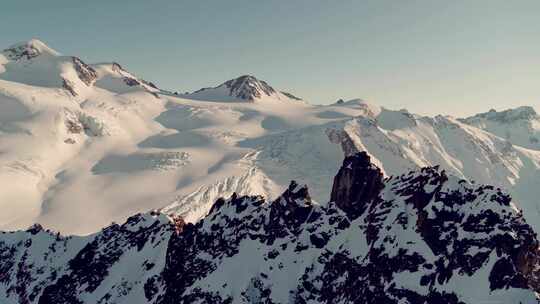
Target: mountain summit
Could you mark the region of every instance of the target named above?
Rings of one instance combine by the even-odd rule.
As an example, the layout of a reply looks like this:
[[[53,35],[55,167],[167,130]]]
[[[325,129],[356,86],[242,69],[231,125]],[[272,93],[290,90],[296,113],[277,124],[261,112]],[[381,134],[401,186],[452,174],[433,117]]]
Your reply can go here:
[[[253,76],[248,75],[244,75],[237,78],[228,81],[223,84],[229,89],[230,95],[241,99],[248,100],[252,101],[260,98],[264,96],[270,97],[277,93],[274,89],[264,81],[259,80]]]
[[[103,64],[87,64],[80,57],[63,55],[51,48],[42,41],[35,39],[29,41],[17,43],[5,49],[0,52],[0,79],[35,86],[51,88],[61,88],[74,97],[84,100],[87,96],[91,95],[96,87],[116,93],[124,93],[138,91],[142,91],[150,93],[157,97],[155,93],[160,90],[153,84],[130,74],[117,63]]]
[[[219,101],[242,102],[256,102],[262,100],[301,100],[301,99],[287,92],[281,92],[275,89],[266,82],[250,75],[242,75],[242,76],[229,80],[216,87],[208,88],[203,88],[187,95],[191,98],[200,100]]]
[[[17,43],[1,51],[11,60],[31,59],[41,55],[58,56],[61,54],[49,47],[43,42],[37,39],[34,39],[24,42]]]

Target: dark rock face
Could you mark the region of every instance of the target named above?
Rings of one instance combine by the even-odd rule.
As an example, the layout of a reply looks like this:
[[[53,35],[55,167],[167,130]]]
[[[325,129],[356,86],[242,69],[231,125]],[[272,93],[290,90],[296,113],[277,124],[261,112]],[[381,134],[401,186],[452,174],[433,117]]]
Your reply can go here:
[[[346,158],[335,179],[331,202],[323,206],[311,201],[308,188],[293,181],[280,197],[270,203],[260,196],[237,196],[216,201],[207,216],[196,224],[186,223],[180,218],[165,218],[157,212],[134,216],[122,225],[112,225],[96,235],[82,238],[65,238],[35,226],[24,232],[0,233],[0,300],[23,303],[253,303],[456,303],[537,303],[535,292],[540,292],[538,242],[535,234],[512,204],[510,197],[499,189],[484,185],[474,185],[449,175],[435,166],[384,180],[380,170],[370,163],[368,154],[359,153]]]
[[[380,191],[384,188],[383,175],[379,168],[375,166],[371,163],[369,155],[365,152],[361,152],[346,157],[341,168],[335,178],[331,194],[330,201],[335,202],[337,206],[346,212],[353,219],[363,214],[366,208],[375,201],[380,199],[379,196]]]

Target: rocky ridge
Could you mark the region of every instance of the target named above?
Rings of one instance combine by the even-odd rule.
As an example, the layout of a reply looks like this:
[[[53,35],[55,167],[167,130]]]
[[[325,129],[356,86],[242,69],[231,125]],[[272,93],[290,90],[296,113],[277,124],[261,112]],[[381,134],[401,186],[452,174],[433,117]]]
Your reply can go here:
[[[237,196],[217,200],[205,218],[193,224],[155,212],[133,216],[123,225],[114,224],[96,234],[85,237],[65,237],[35,226],[26,231],[0,234],[0,298],[6,303],[179,303],[474,303],[485,301],[533,303],[540,288],[538,284],[538,239],[508,195],[501,190],[488,185],[478,185],[453,177],[436,166],[385,179],[366,153],[360,152],[346,158],[335,179],[330,202],[323,206],[312,202],[307,188],[293,181],[283,194],[271,203],[259,196]]]

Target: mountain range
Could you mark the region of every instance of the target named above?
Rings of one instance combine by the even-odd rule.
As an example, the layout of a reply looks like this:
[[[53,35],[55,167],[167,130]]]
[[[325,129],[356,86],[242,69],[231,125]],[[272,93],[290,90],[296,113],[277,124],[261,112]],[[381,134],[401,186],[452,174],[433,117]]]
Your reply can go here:
[[[524,107],[501,112],[493,111],[462,119],[446,116],[426,117],[400,110],[391,110],[357,99],[325,105],[312,105],[289,93],[284,93],[252,76],[242,76],[217,86],[185,94],[173,94],[130,73],[118,63],[87,64],[78,57],[64,56],[36,39],[4,49],[0,58],[0,180],[11,186],[0,191],[0,206],[4,211],[0,217],[0,229],[24,229],[37,221],[47,227],[67,233],[85,234],[94,232],[114,221],[122,221],[132,214],[155,209],[181,215],[191,223],[204,216],[217,198],[233,194],[259,194],[272,199],[293,179],[311,186],[314,201],[327,202],[332,178],[343,157],[359,151],[367,151],[387,177],[425,166],[439,166],[459,177],[508,189],[531,224],[539,222],[537,202],[539,175],[540,154],[537,143],[540,118],[532,108]]]
[[[441,115],[432,117],[386,108],[358,99],[315,105],[247,74],[215,86],[181,94],[166,90],[129,72],[117,62],[90,64],[77,57],[63,55],[37,39],[7,47],[0,54],[0,181],[3,185],[0,196],[0,256],[0,303],[459,303],[535,303],[538,290],[538,241],[536,235],[540,230],[540,133],[540,117],[531,106],[499,111],[492,110],[463,118]]]

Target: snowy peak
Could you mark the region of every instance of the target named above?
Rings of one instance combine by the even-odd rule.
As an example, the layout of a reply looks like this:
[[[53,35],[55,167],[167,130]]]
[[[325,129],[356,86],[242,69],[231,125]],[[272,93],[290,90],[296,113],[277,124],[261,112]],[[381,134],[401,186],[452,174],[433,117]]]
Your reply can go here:
[[[259,99],[264,96],[272,96],[276,94],[276,90],[269,85],[264,81],[259,80],[253,76],[248,75],[244,75],[234,79],[230,80],[222,84],[229,89],[229,95],[245,100],[252,101]]]
[[[301,101],[302,99],[286,92],[281,92],[275,89],[266,82],[250,75],[244,75],[239,77],[229,80],[216,87],[210,88],[204,88],[187,95],[188,97],[199,100],[234,102],[257,102],[262,100],[267,101],[271,100],[278,101]]]
[[[28,41],[15,44],[2,51],[8,59],[16,61],[22,60],[26,59],[27,60],[37,57],[41,55],[56,56],[61,55],[56,51],[49,47],[41,41],[37,39],[33,39]]]
[[[74,56],[63,56],[39,40],[34,39],[29,41],[15,44],[8,48],[3,50],[0,56],[0,79],[27,85],[51,88],[64,88],[72,97],[84,95],[93,84],[97,77],[95,70],[84,62],[79,58]]]
[[[52,88],[62,88],[72,96],[81,99],[92,93],[93,88],[98,87],[119,94],[140,91],[145,91],[157,97],[158,88],[153,84],[136,77],[124,69],[117,63],[103,64],[88,64],[78,57],[74,56],[65,56],[54,50],[38,39],[34,39],[29,41],[18,43],[2,51],[0,55],[0,79],[36,86]]]
[[[536,150],[540,150],[540,117],[532,106],[522,106],[517,108],[500,111],[492,110],[459,120],[462,122],[487,131],[505,139],[514,145],[518,145],[527,148]]]
[[[463,119],[463,121],[468,122],[473,122],[479,120],[486,120],[493,121],[501,123],[511,123],[520,120],[527,120],[538,119],[539,117],[537,113],[533,107],[527,106],[523,106],[502,111],[497,111],[493,109],[489,111],[484,113],[480,113],[470,117]]]

